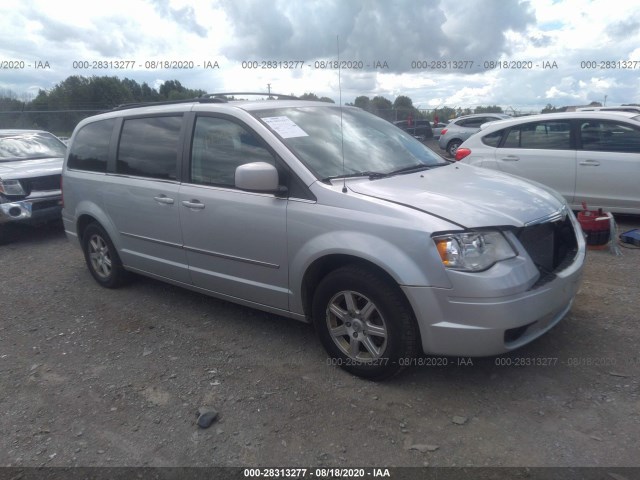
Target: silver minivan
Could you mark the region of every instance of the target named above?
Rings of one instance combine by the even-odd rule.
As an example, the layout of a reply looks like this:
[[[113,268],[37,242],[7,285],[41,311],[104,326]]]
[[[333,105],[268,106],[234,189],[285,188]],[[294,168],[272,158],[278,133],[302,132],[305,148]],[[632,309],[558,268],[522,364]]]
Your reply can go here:
[[[119,109],[82,120],[73,133],[63,171],[64,221],[67,237],[82,248],[90,272],[100,285],[111,288],[122,285],[132,271],[206,294],[314,324],[334,364],[363,377],[378,379],[394,374],[423,353],[458,356],[487,356],[507,352],[534,340],[557,324],[568,313],[578,289],[585,256],[585,243],[581,230],[564,199],[553,191],[512,176],[443,160],[420,142],[388,122],[359,109],[299,100],[227,101],[215,96],[190,101]]]

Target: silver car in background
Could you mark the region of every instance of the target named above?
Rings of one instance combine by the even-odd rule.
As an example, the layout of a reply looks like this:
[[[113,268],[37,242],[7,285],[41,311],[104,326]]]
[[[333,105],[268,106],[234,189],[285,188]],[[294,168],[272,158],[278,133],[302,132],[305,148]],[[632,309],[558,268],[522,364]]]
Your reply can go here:
[[[62,200],[60,187],[63,159],[66,153],[66,146],[56,137],[50,133],[38,130],[0,130],[0,223],[37,223],[60,219],[62,207]]]
[[[445,150],[451,157],[455,157],[457,149],[462,143],[472,135],[480,130],[480,126],[486,123],[499,120],[511,118],[509,115],[496,113],[489,113],[485,114],[474,114],[459,117],[450,121],[446,127],[440,131],[439,144],[440,149]]]
[[[86,119],[75,128],[63,171],[64,225],[68,238],[82,248],[89,271],[102,287],[119,287],[132,271],[213,296],[314,324],[332,363],[360,376],[377,380],[394,374],[422,354],[485,356],[508,352],[534,340],[557,324],[569,311],[579,286],[585,255],[585,241],[574,216],[560,195],[516,177],[460,164],[450,164],[408,134],[388,122],[359,109],[298,100],[233,101],[207,97],[194,101],[121,109]]]

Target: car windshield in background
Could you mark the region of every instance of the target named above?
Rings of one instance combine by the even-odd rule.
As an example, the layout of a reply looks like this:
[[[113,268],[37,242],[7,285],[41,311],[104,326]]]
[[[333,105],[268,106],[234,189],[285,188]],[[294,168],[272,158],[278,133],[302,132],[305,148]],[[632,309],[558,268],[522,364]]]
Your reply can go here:
[[[0,162],[22,160],[49,158],[64,157],[66,152],[66,146],[53,136],[35,132],[33,133],[14,133],[0,134]]]
[[[437,166],[446,165],[446,161],[408,134],[386,121],[355,108],[345,108],[341,111],[340,107],[291,107],[252,112],[280,137],[292,152],[320,179],[338,178],[344,176],[366,175],[372,177],[391,175]]]

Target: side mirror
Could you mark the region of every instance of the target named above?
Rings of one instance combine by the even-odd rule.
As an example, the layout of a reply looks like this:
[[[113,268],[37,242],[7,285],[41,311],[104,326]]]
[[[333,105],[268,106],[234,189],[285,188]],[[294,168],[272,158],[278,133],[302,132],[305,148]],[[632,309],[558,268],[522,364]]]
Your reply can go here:
[[[275,193],[279,191],[279,179],[277,169],[271,164],[264,162],[255,162],[242,165],[236,168],[235,175],[235,187],[244,190],[262,192],[271,192]]]

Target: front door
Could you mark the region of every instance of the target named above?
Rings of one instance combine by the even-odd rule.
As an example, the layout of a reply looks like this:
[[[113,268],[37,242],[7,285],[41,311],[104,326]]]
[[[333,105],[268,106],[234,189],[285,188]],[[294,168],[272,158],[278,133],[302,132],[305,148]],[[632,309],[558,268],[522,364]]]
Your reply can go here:
[[[259,193],[242,191],[235,188],[235,169],[242,164],[261,161],[275,164],[275,158],[256,134],[235,120],[201,115],[195,119],[188,180],[180,187],[179,203],[184,245],[193,284],[216,293],[286,310],[289,302],[286,223],[287,200],[270,193]]]
[[[571,122],[567,120],[554,120],[530,122],[518,125],[511,128],[499,147],[495,151],[495,159],[499,169],[505,172],[539,182],[559,192],[570,204],[573,200],[575,192],[576,172],[576,150],[572,147],[571,134]]]

